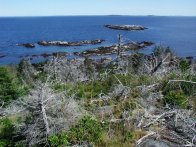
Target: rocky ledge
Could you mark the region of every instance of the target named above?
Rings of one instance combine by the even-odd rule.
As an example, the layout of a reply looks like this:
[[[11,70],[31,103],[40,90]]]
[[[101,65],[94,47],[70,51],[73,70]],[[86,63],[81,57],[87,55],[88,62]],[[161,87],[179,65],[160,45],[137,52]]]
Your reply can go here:
[[[124,52],[132,50],[138,50],[146,47],[149,46],[153,45],[155,43],[148,41],[144,41],[142,42],[132,42],[124,44],[120,47],[120,50],[118,50],[119,48],[118,46],[114,45],[110,46],[106,46],[100,47],[96,49],[87,50],[82,52],[74,52],[74,55],[86,57],[87,56],[94,56],[105,55],[109,55],[118,53],[118,51],[122,52]]]
[[[26,43],[22,44],[16,44],[19,46],[23,46],[27,48],[35,48],[35,45],[32,43]]]
[[[99,44],[105,41],[105,40],[98,39],[96,40],[87,40],[76,42],[59,41],[42,41],[38,42],[39,45],[46,46],[77,46],[88,45],[92,45]]]
[[[6,55],[0,53],[0,58],[2,58],[6,57]]]
[[[111,29],[120,30],[125,30],[130,31],[139,30],[143,30],[148,29],[148,28],[138,25],[106,25],[104,26]]]

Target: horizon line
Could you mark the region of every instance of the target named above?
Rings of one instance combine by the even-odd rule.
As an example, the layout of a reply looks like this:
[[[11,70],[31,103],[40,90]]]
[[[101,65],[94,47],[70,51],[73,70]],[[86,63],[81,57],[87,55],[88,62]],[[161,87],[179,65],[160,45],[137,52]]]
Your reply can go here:
[[[129,15],[113,14],[107,14],[103,15],[37,15],[33,16],[35,15],[30,16],[32,15],[28,16],[24,15],[25,16],[20,15],[22,16],[0,16],[0,18],[6,18],[10,17],[8,18],[15,17],[75,17],[82,16],[80,17],[85,16],[83,17],[88,16],[137,16],[135,17],[139,16],[154,17],[196,17],[196,15],[155,15],[151,14],[147,15]]]

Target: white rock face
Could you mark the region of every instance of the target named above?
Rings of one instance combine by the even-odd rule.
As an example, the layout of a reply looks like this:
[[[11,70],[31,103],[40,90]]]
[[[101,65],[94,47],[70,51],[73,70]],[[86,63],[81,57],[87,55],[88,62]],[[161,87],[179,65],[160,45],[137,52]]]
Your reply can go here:
[[[147,28],[140,25],[106,25],[104,26],[111,29],[122,30],[132,31],[137,30],[143,30],[147,29]]]

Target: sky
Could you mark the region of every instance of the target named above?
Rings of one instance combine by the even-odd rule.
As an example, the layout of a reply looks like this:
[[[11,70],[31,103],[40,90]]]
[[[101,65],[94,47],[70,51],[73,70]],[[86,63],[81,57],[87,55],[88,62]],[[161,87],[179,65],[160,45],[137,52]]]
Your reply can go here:
[[[0,0],[0,16],[56,16],[79,15],[151,15],[172,16],[196,16],[196,0]]]

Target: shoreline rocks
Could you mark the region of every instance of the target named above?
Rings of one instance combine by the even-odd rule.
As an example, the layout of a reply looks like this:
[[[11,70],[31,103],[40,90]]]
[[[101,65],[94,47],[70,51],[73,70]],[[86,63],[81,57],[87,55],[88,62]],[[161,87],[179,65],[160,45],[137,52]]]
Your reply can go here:
[[[3,58],[7,56],[3,54],[0,54],[0,58]]]
[[[86,40],[77,42],[73,42],[59,41],[42,41],[38,42],[39,45],[44,46],[67,46],[65,47],[73,46],[77,46],[88,45],[92,45],[99,44],[105,41],[105,40],[98,39],[96,40]]]
[[[35,48],[35,45],[32,43],[27,43],[23,44],[16,44],[19,46],[23,46],[27,48]]]
[[[97,55],[95,56],[104,55],[109,55],[116,54],[118,51],[118,46],[114,45],[110,46],[104,46],[94,49],[88,50],[81,52],[74,52],[74,55],[79,56],[93,56]],[[144,41],[142,42],[133,42],[127,43],[122,45],[120,49],[120,52],[134,50],[139,50],[146,47],[151,46],[155,43],[148,41]]]
[[[106,40],[101,39],[97,39],[95,40],[87,40],[74,42],[60,41],[41,41],[37,42],[38,45],[45,46],[62,46],[66,47],[77,46],[89,45],[93,45],[100,44]],[[15,44],[18,46],[23,46],[27,48],[35,48],[35,44],[33,43],[26,43],[22,44]]]
[[[148,29],[148,28],[138,25],[106,25],[104,26],[111,29],[120,30],[133,31],[139,30],[143,30]]]

